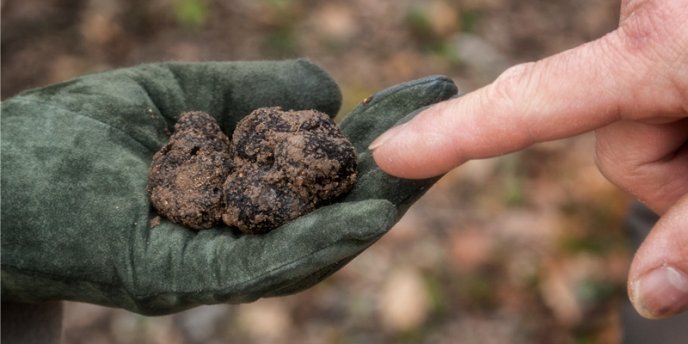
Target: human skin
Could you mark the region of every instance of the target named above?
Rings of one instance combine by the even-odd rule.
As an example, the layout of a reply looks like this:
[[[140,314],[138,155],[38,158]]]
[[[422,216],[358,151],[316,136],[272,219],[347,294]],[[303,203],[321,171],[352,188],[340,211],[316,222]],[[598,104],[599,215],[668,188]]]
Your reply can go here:
[[[662,216],[635,255],[628,276],[629,297],[640,314],[649,318],[664,318],[688,310],[688,166],[688,0],[622,0],[619,27],[601,38],[544,59],[511,67],[490,84],[465,96],[440,103],[426,110],[410,121],[385,133],[370,145],[377,164],[388,173],[404,178],[423,178],[442,174],[471,159],[488,158],[524,149],[536,143],[569,137],[592,131],[596,134],[595,160],[603,175]]]

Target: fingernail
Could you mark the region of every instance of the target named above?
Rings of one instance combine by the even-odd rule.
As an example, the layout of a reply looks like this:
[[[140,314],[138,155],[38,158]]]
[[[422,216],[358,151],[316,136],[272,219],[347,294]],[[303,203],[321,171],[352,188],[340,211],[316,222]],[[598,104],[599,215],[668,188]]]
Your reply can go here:
[[[380,147],[397,135],[402,132],[402,128],[408,123],[404,123],[394,127],[388,130],[375,139],[367,148],[372,151]]]
[[[648,318],[665,318],[681,312],[688,308],[688,275],[678,269],[668,266],[662,266],[651,271],[642,276],[631,284],[630,292],[631,300],[640,314]]]

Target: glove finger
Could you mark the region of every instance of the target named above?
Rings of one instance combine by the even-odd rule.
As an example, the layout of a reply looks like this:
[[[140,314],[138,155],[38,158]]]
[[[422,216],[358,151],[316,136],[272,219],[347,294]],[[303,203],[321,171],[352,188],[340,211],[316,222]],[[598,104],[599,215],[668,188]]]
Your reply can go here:
[[[165,143],[181,112],[194,110],[205,111],[217,118],[225,133],[231,133],[239,120],[257,107],[280,106],[286,109],[317,109],[332,116],[336,115],[341,103],[341,95],[338,87],[329,75],[317,66],[305,60],[282,61],[179,63],[164,63],[144,65],[85,76],[63,83],[31,91],[20,95],[24,102],[34,104],[50,104],[50,108],[71,111],[89,125],[93,123],[104,124],[115,131],[126,134],[149,149],[154,151]]]
[[[336,272],[347,264],[357,256],[357,254],[350,257],[348,257],[340,261],[325,267],[306,276],[303,279],[297,280],[291,283],[280,286],[268,292],[264,297],[274,297],[290,295],[312,287],[318,283]],[[376,240],[371,240],[369,245],[372,245]],[[360,252],[366,249],[362,248]]]
[[[386,173],[377,167],[373,158],[371,152],[368,151],[358,154],[358,159],[359,169],[357,181],[353,189],[349,192],[345,198],[345,202],[354,202],[369,199],[385,199],[399,207],[397,215],[400,217],[405,213],[409,206],[424,194],[441,176],[425,179],[404,179],[392,176]]]
[[[217,117],[227,132],[232,132],[234,123],[256,108],[268,106],[281,106],[286,109],[316,109],[334,117],[341,106],[341,93],[335,82],[326,72],[316,65],[306,60],[238,62],[182,63],[171,63],[143,66],[138,70],[132,69],[126,73],[143,87],[163,115],[176,119],[181,111],[198,110],[205,111]]]
[[[133,311],[146,314],[164,314],[199,305],[223,302],[247,302],[270,294],[274,291],[289,285],[289,291],[301,290],[317,282],[310,277],[351,258],[361,252],[390,228],[396,216],[396,207],[385,200],[368,200],[360,202],[336,204],[321,208],[305,216],[299,218],[265,235],[238,236],[227,229],[207,230],[195,234],[171,224],[157,227],[151,230],[148,236],[139,238],[137,251],[144,255],[132,265],[135,278],[130,294],[135,296],[131,306]],[[316,277],[323,278],[330,274],[333,270]]]
[[[356,148],[356,152],[363,152],[377,136],[396,124],[409,113],[429,105],[448,99],[457,94],[458,90],[452,80],[444,76],[431,76],[411,81],[394,86],[377,93],[367,99],[353,110],[340,125],[344,134],[349,138]]]
[[[355,109],[342,125],[343,131],[353,140],[358,152],[358,180],[354,188],[346,197],[346,201],[359,201],[365,199],[386,199],[399,207],[398,217],[402,215],[410,205],[426,191],[438,178],[419,180],[402,179],[388,175],[377,167],[367,147],[378,135],[395,125],[408,121],[426,107],[435,103],[457,96],[458,91],[454,83],[449,79],[443,76],[432,76],[398,85],[378,93]]]

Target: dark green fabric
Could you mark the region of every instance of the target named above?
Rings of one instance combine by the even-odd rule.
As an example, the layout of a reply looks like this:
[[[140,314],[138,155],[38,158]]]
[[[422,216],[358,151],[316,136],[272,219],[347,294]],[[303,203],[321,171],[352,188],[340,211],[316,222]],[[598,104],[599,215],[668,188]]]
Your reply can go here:
[[[1,127],[2,195],[2,297],[4,301],[29,302],[64,299],[124,308],[142,314],[167,314],[202,304],[248,302],[261,297],[287,294],[305,289],[334,272],[374,242],[395,223],[412,200],[425,190],[431,181],[413,182],[389,177],[376,168],[366,148],[374,137],[418,108],[446,99],[457,92],[452,82],[444,77],[433,77],[404,84],[379,93],[369,104],[359,106],[343,124],[344,133],[353,139],[359,151],[360,181],[348,196],[334,204],[319,209],[263,236],[241,236],[223,227],[196,233],[166,221],[151,229],[148,225],[152,212],[145,192],[149,162],[155,151],[165,144],[180,112],[200,109],[216,117],[225,131],[231,132],[240,118],[261,106],[281,106],[286,109],[315,108],[335,116],[342,97],[334,81],[320,68],[304,60],[274,62],[170,63],[146,65],[86,76],[68,82],[26,92],[2,103]]]

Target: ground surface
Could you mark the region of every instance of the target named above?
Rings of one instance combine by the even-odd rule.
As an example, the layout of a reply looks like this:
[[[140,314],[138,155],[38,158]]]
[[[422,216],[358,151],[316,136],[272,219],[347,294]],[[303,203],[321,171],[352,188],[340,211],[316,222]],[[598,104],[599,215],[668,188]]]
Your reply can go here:
[[[539,145],[525,151],[495,159],[471,162],[445,176],[385,237],[335,275],[310,290],[289,297],[263,300],[247,305],[201,307],[171,316],[147,318],[123,311],[75,303],[67,304],[64,343],[478,343],[614,343],[619,341],[619,307],[625,296],[625,276],[631,252],[620,226],[629,200],[601,177],[592,160],[593,137],[585,135],[578,138]],[[486,84],[511,64],[541,58],[598,37],[615,28],[619,1],[513,0],[364,1],[252,0],[219,1],[185,0],[166,1],[2,0],[2,99],[25,89],[60,81],[85,73],[162,60],[224,60],[278,58],[305,56],[329,70],[343,88],[345,113],[377,89],[429,74],[449,74],[465,92]]]

